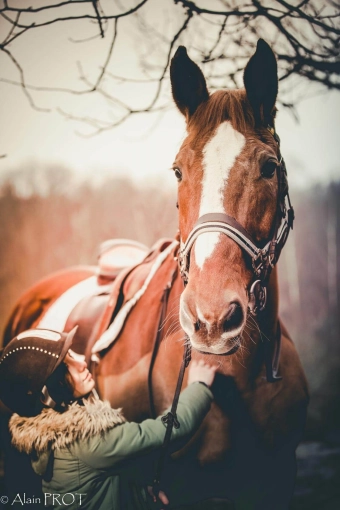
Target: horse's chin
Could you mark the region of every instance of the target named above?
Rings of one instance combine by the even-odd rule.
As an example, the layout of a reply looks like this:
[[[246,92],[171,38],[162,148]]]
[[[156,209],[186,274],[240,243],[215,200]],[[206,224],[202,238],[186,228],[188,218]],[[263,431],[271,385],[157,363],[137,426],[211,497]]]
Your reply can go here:
[[[228,345],[224,345],[220,347],[218,346],[211,346],[201,345],[196,343],[190,339],[191,344],[193,349],[202,354],[209,355],[228,356],[233,354],[237,352],[241,345],[240,341],[240,337],[239,335],[235,337],[228,340]]]

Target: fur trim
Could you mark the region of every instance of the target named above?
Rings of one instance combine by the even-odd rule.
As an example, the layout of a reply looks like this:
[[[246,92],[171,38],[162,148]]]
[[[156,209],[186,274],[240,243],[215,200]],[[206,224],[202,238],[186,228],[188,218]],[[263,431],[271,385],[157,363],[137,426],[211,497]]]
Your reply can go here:
[[[78,440],[84,440],[96,435],[102,435],[108,430],[126,421],[121,413],[121,409],[112,409],[109,402],[104,402],[100,400],[84,400],[84,405],[80,405],[76,402],[71,405],[68,410],[63,413],[57,412],[50,408],[43,409],[39,415],[32,417],[24,417],[14,414],[9,421],[9,427],[12,437],[12,444],[20,451],[30,454],[34,451],[39,454],[47,451],[66,447]]]

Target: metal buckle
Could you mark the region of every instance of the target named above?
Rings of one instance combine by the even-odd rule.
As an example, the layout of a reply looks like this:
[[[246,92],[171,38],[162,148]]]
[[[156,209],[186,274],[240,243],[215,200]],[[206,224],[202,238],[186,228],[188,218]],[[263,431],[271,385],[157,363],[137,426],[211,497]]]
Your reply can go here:
[[[263,253],[260,251],[255,259],[253,256],[252,261],[252,266],[254,271],[257,276],[260,276],[264,268],[264,260]],[[257,266],[257,264],[259,260],[259,264]]]
[[[188,282],[187,256],[184,253],[180,251],[178,254],[178,263],[181,277],[185,286]]]
[[[252,315],[257,315],[257,313],[263,311],[265,307],[267,298],[267,291],[266,287],[262,286],[261,280],[255,280],[252,285],[249,292],[249,300],[248,307]]]
[[[271,254],[270,254],[268,258],[268,262],[269,266],[273,269],[276,263],[276,260],[275,253]]]

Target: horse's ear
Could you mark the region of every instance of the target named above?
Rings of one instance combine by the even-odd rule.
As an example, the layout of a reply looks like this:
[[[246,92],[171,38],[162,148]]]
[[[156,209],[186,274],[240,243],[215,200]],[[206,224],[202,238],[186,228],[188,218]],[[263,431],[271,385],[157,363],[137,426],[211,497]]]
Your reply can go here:
[[[172,91],[173,98],[178,108],[182,114],[186,116],[187,120],[193,115],[199,105],[210,97],[207,88],[206,81],[202,72],[198,66],[188,57],[186,48],[184,46],[180,46],[177,50],[171,62],[170,71]]]
[[[244,72],[244,83],[248,99],[253,109],[257,123],[272,124],[274,115],[274,108],[278,91],[278,87],[277,64],[275,56],[269,45],[263,39],[259,39],[257,45],[256,51],[249,61]]]

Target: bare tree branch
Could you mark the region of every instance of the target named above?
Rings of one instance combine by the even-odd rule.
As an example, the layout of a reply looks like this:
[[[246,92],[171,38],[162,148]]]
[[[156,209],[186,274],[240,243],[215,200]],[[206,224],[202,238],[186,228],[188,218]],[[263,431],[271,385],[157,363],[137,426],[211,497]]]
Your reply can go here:
[[[42,112],[48,112],[51,110],[44,108],[38,107],[35,103],[32,97],[29,93],[26,86],[25,81],[23,70],[19,63],[18,62],[10,52],[10,51],[5,48],[2,48],[2,52],[3,50],[8,56],[11,60],[17,69],[20,75],[20,85],[29,102],[31,107],[36,110]]]
[[[125,12],[113,15],[108,15],[100,14],[96,12],[95,16],[91,15],[67,16],[68,17],[55,18],[48,21],[47,24],[55,23],[61,21],[65,21],[83,19],[89,19],[98,20],[98,14],[101,21],[104,20],[116,19],[128,16],[132,14],[141,8],[149,0],[143,0],[134,7]],[[23,8],[15,7],[17,8],[9,7],[6,3],[4,8],[0,9],[0,14],[6,11],[16,13],[27,13],[31,14],[51,9],[57,9],[66,6],[77,4],[81,4],[83,5],[87,3],[93,4],[93,0],[69,0],[56,4],[47,5],[37,8]],[[42,24],[35,24],[35,28],[36,27],[44,26],[43,22]],[[27,28],[22,26],[21,28]]]
[[[117,17],[114,21],[114,31],[112,40],[106,60],[102,68],[102,70],[95,84],[92,89],[92,91],[95,91],[98,87],[106,72],[107,67],[109,64],[113,51],[115,43],[117,38],[118,28],[118,19]]]
[[[32,107],[39,110],[47,111],[36,106],[29,91],[56,92],[78,96],[91,94],[102,98],[112,108],[111,119],[94,119],[86,115],[82,117],[65,112],[62,107],[58,111],[70,120],[83,121],[94,129],[96,133],[117,126],[133,114],[162,110],[168,103],[168,93],[164,85],[169,69],[170,61],[178,43],[185,44],[196,60],[201,59],[209,85],[213,89],[217,86],[239,86],[245,63],[253,52],[258,38],[264,37],[277,55],[280,80],[288,83],[295,76],[328,89],[340,90],[340,62],[339,58],[340,40],[340,12],[334,0],[273,0],[267,3],[256,0],[217,0],[212,9],[209,0],[163,0],[162,7],[168,13],[162,24],[154,23],[153,11],[157,0],[135,0],[136,5],[126,10],[123,3],[100,0],[67,0],[57,3],[47,0],[41,5],[23,6],[19,3],[11,7],[8,1],[3,1],[0,14],[8,27],[7,34],[0,45],[0,50],[10,58],[20,77],[18,81],[3,75],[0,81],[21,87]],[[9,47],[36,29],[64,22],[83,23],[86,30],[86,23],[95,24],[99,29],[99,33],[85,34],[83,39],[72,38],[71,42],[90,43],[93,39],[108,37],[109,29],[113,23],[113,34],[104,62],[96,79],[89,79],[83,71],[83,66],[79,64],[79,78],[86,87],[81,90],[69,87],[44,86],[26,83],[24,67]],[[114,48],[119,40],[128,33],[130,38],[139,36],[137,51],[142,57],[138,76],[124,77],[112,70]],[[150,96],[146,105],[137,107],[119,95],[119,85],[125,84],[131,87],[139,83],[150,86]],[[294,106],[288,97],[280,97],[280,102],[290,108]],[[135,23],[135,29],[128,31],[123,23]],[[120,20],[120,29],[118,34],[118,20]]]
[[[102,16],[99,12],[98,7],[98,0],[93,0],[93,5],[98,21],[98,23],[100,30],[101,37],[104,38],[104,33],[102,21]],[[117,18],[116,19],[117,21]]]
[[[17,24],[19,20],[21,14],[22,13],[18,12],[15,20],[13,23],[7,36],[4,40],[3,43],[3,45],[5,45],[11,40],[11,36],[17,26]]]
[[[175,44],[180,36],[186,29],[192,17],[192,12],[188,10],[187,16],[183,24],[178,31],[174,36],[170,44],[165,66],[162,73],[159,78],[159,84],[156,93],[147,110],[152,109],[156,102],[159,97],[163,81],[169,66],[171,58],[173,48]]]

